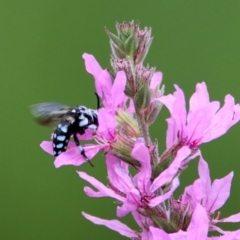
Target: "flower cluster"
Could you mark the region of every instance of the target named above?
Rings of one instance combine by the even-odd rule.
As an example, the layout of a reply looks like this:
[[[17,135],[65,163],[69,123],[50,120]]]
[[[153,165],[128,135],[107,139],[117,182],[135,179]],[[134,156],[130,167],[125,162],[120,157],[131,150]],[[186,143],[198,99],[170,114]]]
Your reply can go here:
[[[85,187],[84,191],[90,198],[109,197],[116,200],[116,216],[120,218],[131,214],[141,229],[140,232],[133,230],[118,220],[105,220],[82,212],[84,217],[96,224],[105,226],[126,237],[137,240],[187,240],[194,239],[203,240],[207,239],[234,240],[240,239],[240,230],[230,232],[223,230],[216,225],[220,222],[240,222],[240,213],[222,219],[216,211],[223,206],[230,195],[231,182],[233,177],[233,172],[222,178],[211,182],[208,164],[203,158],[200,148],[200,144],[208,142],[221,136],[240,120],[240,105],[235,103],[232,95],[226,95],[222,108],[218,101],[210,101],[206,83],[197,83],[195,91],[189,100],[189,110],[186,109],[183,90],[175,84],[175,93],[164,96],[164,86],[161,86],[162,80],[162,73],[142,64],[152,43],[151,28],[140,30],[139,25],[132,22],[128,23],[116,24],[117,36],[106,29],[108,35],[110,39],[112,71],[103,69],[92,55],[84,53],[83,56],[87,72],[94,77],[96,92],[102,101],[102,106],[98,111],[98,117],[99,127],[93,136],[88,130],[84,135],[78,135],[80,140],[86,140],[93,139],[95,143],[83,145],[85,152],[89,159],[93,159],[99,151],[103,152],[105,157],[108,176],[108,183],[104,184],[81,170],[77,172],[80,178],[90,183],[93,187]],[[163,106],[167,107],[171,116],[166,120],[168,125],[166,137],[166,150],[160,154],[158,150],[158,142],[151,139],[149,132],[149,127],[157,118]],[[198,169],[199,178],[191,185],[186,187],[179,199],[174,199],[173,194],[180,183],[179,177],[184,171],[189,162],[198,156],[199,160]],[[87,161],[79,152],[79,148],[70,141],[68,150],[57,156],[54,163],[57,168],[66,165],[79,166]],[[52,141],[43,141],[41,145],[42,149],[52,155]],[[130,168],[134,168],[135,175],[130,173]],[[219,236],[211,237],[213,231]]]

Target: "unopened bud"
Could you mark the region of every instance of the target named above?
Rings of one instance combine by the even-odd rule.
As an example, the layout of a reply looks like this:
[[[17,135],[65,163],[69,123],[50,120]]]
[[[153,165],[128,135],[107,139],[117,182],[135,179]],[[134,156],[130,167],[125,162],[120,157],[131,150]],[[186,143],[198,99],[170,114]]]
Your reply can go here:
[[[166,220],[159,217],[153,216],[151,216],[151,220],[153,221],[154,225],[158,227],[159,228],[163,229],[164,231],[168,233],[172,233],[177,232],[176,228],[173,226],[171,222],[166,219]]]
[[[149,87],[147,84],[143,84],[140,89],[139,89],[135,95],[133,101],[134,99],[135,106],[137,110],[143,110],[147,108],[149,106],[151,95]]]
[[[156,102],[151,103],[147,109],[145,111],[145,120],[147,124],[148,122],[148,125],[151,125],[157,118],[159,114],[163,104],[158,101],[154,101]]]
[[[151,32],[151,28],[145,28],[144,30],[140,30],[139,25],[139,23],[134,24],[134,20],[128,23],[124,22],[120,24],[116,22],[117,35],[111,33],[108,29],[104,29],[110,38],[111,52],[112,59],[125,59],[129,57],[133,62],[136,65],[142,63],[147,54],[150,47],[152,41]]]
[[[136,68],[136,87],[138,87],[142,85],[142,84],[146,84],[150,86],[151,80],[154,74],[156,69],[154,68],[150,68],[149,66],[145,67],[141,65],[138,65]]]
[[[176,200],[172,198],[171,197],[169,207],[170,205],[170,219],[174,226],[176,226],[177,231],[181,230],[186,231],[190,223],[193,210],[190,206],[190,204],[182,203],[181,200]]]
[[[136,120],[132,115],[127,112],[123,110],[118,110],[116,113],[116,120],[118,124],[117,127],[116,136],[115,140],[111,143],[111,152],[116,156],[125,162],[133,166],[138,167],[140,166],[139,162],[132,157],[131,153],[134,147],[136,140],[140,135],[139,129]]]

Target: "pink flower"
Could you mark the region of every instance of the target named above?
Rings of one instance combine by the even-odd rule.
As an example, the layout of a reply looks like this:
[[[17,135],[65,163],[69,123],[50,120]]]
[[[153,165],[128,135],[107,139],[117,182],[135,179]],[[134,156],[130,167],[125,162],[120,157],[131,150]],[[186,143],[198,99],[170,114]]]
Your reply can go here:
[[[152,222],[147,218],[139,214],[139,213],[135,211],[133,212],[132,213],[133,217],[136,222],[141,229],[141,232],[138,232],[131,229],[126,225],[117,220],[107,220],[96,217],[83,212],[82,213],[85,218],[98,225],[103,225],[109,228],[110,229],[115,231],[124,236],[132,239],[147,240],[153,240],[151,232],[149,231],[149,227],[153,226]]]
[[[162,72],[155,72],[152,77],[151,79],[150,86],[149,86],[152,93],[152,97],[151,102],[159,101],[161,99],[160,96],[163,96],[164,92],[164,87],[163,85],[161,89],[159,89],[162,82],[163,75]]]
[[[96,91],[99,97],[102,98],[102,88],[99,81],[98,80],[100,75],[103,70],[99,64],[96,60],[94,56],[90,54],[84,53],[82,56],[85,62],[85,67],[87,72],[93,75],[95,81],[95,85]]]
[[[142,240],[203,240],[240,240],[240,230],[235,231],[226,233],[222,236],[216,237],[208,237],[208,233],[209,221],[208,216],[205,209],[199,204],[197,204],[192,216],[191,221],[187,230],[183,231],[181,230],[175,233],[167,233],[161,229],[153,226],[153,224],[136,212],[133,212],[133,216],[135,220],[138,224],[141,229],[141,232],[138,232],[131,229],[126,225],[117,220],[108,220],[99,218],[88,214],[83,212],[82,213],[84,217],[95,224],[105,226],[112,230],[113,230],[126,237],[131,239]]]
[[[71,142],[70,141],[68,147],[70,148],[65,152],[61,153],[60,155],[55,158],[54,164],[56,168],[58,168],[62,166],[67,165],[79,166],[87,162],[85,158],[81,155],[78,148],[77,148],[75,143]],[[101,149],[105,148],[105,145],[87,144],[84,147],[85,152],[89,159],[92,159]],[[43,141],[40,145],[43,150],[51,155],[53,155],[52,142],[50,141]]]
[[[152,182],[151,181],[152,168],[151,168],[149,151],[141,138],[136,143],[131,155],[141,163],[141,168],[137,174],[133,177],[130,176],[128,169],[129,166],[110,154],[107,155],[107,160],[106,160],[108,172],[108,176],[111,188],[108,188],[99,181],[83,172],[78,172],[79,176],[93,185],[98,190],[95,191],[88,187],[84,188],[85,193],[90,197],[99,197],[108,196],[116,199],[123,204],[117,208],[117,216],[122,217],[131,212],[141,208],[144,209],[148,207],[152,208],[163,202],[170,197],[179,184],[178,178],[174,178],[181,164],[181,161],[187,157],[190,153],[190,149],[188,147],[184,147],[178,151],[177,156],[169,167],[169,168],[164,171]],[[166,192],[160,195],[156,195],[155,191],[166,184],[172,182],[171,188]]]
[[[122,181],[125,179],[130,187],[129,191],[126,194],[126,199],[121,207],[118,208],[117,215],[122,217],[131,211],[133,211],[139,208],[154,207],[163,202],[171,196],[174,190],[178,187],[179,183],[178,178],[173,179],[180,167],[182,160],[187,157],[190,153],[189,147],[185,147],[179,150],[175,159],[168,169],[163,172],[151,183],[152,169],[150,161],[150,157],[148,148],[144,145],[143,139],[139,139],[135,144],[135,146],[132,152],[132,156],[136,159],[141,163],[141,168],[139,172],[131,179],[123,176]],[[159,196],[155,196],[155,191],[173,180],[172,184],[171,189],[167,192]],[[113,180],[112,184],[117,188],[118,188]]]
[[[131,229],[126,225],[117,220],[107,220],[96,217],[83,212],[82,211],[83,216],[90,221],[98,225],[103,225],[117,232],[123,236],[127,237],[132,239],[133,238],[138,239],[139,235],[133,230]]]
[[[99,110],[98,116],[99,126],[98,128],[99,138],[108,139],[114,139],[115,130],[117,125],[117,123],[115,117],[116,111],[120,105],[121,106],[124,107],[124,105],[127,99],[124,93],[124,91],[126,83],[126,77],[124,72],[122,71],[118,72],[116,76],[115,80],[113,84],[111,83],[111,79],[109,79],[109,75],[107,71],[105,69],[101,74],[99,78],[99,81],[103,91],[104,96],[103,99],[104,108]]]
[[[239,240],[240,238],[240,230],[235,230],[237,231],[229,232],[226,233],[222,236],[218,237],[214,237],[211,239],[218,240]]]
[[[233,97],[229,94],[225,96],[224,104],[222,108],[219,109],[220,103],[217,101],[210,102],[206,85],[205,82],[196,84],[196,91],[190,99],[188,113],[186,112],[185,99],[183,91],[176,85],[175,86],[176,91],[172,94],[167,95],[160,98],[160,101],[167,107],[170,112],[171,116],[167,121],[168,125],[167,136],[167,148],[169,148],[175,143],[177,139],[192,148],[196,148],[202,143],[208,142],[219,137],[227,132],[229,128],[238,122],[240,118],[240,108],[239,104],[235,105]]]
[[[56,168],[58,168],[64,165],[68,165],[79,166],[84,163],[86,163],[86,159],[80,154],[79,150],[74,142],[69,142],[67,151],[64,152],[55,158],[54,164]],[[105,146],[104,144],[100,145],[92,144],[86,144],[84,148],[85,150],[86,155],[91,159],[97,154],[99,150],[103,149]],[[51,155],[53,155],[53,150],[52,141],[43,141],[40,145],[41,148],[46,152]],[[92,139],[92,134],[91,130],[86,130],[85,134],[82,135],[78,134],[78,139],[81,140],[87,140]]]
[[[175,233],[166,234],[162,229],[150,226],[150,230],[151,234],[148,239],[155,240],[162,240],[160,239],[169,240],[239,240],[240,238],[240,230],[235,231],[226,233],[222,236],[216,237],[208,237],[209,229],[209,220],[208,215],[206,211],[203,206],[202,206],[198,203],[196,206],[191,218],[191,221],[186,231],[181,230]]]
[[[115,79],[113,83],[109,74],[107,70],[102,70],[100,66],[92,55],[86,54],[82,54],[85,61],[86,70],[94,76],[97,94],[103,98],[104,107],[98,111],[98,118],[99,126],[96,137],[98,144],[89,144],[83,145],[86,155],[90,160],[101,150],[107,149],[109,146],[109,141],[113,141],[115,137],[115,131],[117,124],[115,117],[115,113],[118,107],[124,107],[127,100],[127,98],[124,93],[125,86],[126,82],[126,77],[123,71],[118,72]],[[71,141],[68,146],[70,148],[65,152],[64,152],[57,157],[54,162],[55,167],[60,167],[64,165],[71,165],[78,166],[86,162],[86,160],[80,153],[76,145]],[[52,141],[43,141],[40,146],[43,150],[52,155],[53,155],[52,146]],[[79,140],[87,140],[92,139],[92,135],[90,131],[88,131],[83,135],[78,135]]]
[[[206,161],[205,162],[201,155],[200,157],[198,168],[199,176],[200,178],[196,180],[193,184],[185,188],[184,194],[181,198],[182,204],[190,204],[191,208],[194,209],[196,208],[197,204],[201,204],[205,208],[207,213],[209,217],[215,213],[215,211],[222,207],[230,195],[230,191],[231,183],[233,176],[233,171],[226,176],[220,179],[215,179],[211,185],[210,175],[208,165]],[[215,224],[219,222],[240,222],[240,212],[227,218],[219,219],[219,216],[215,219],[211,217],[210,228],[217,231],[221,233],[226,233],[215,225]]]
[[[102,69],[94,57],[92,55],[85,53],[84,52],[83,57],[85,61],[86,70],[91,74],[93,75],[95,82],[95,86],[98,96],[103,99],[103,104],[105,109],[109,111],[114,111],[116,110],[118,106],[123,107],[124,107],[127,100],[127,98],[124,93],[125,88],[126,84],[126,77],[124,71],[119,71],[117,74],[115,79],[113,83],[112,84],[112,79],[108,71]]]
[[[150,231],[152,235],[151,238],[153,240],[158,240],[162,239],[167,240],[204,240],[211,239],[207,237],[208,233],[208,222],[209,222],[207,214],[205,209],[199,204],[198,204],[195,209],[192,216],[191,221],[186,232],[181,230],[176,233],[167,234],[162,230],[158,228],[154,227],[150,227]]]

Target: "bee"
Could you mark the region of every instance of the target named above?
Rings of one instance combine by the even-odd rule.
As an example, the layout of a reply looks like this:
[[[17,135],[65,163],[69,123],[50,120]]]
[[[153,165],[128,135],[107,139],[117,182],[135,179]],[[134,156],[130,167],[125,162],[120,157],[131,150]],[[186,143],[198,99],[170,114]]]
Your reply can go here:
[[[86,155],[84,149],[81,145],[79,140],[77,134],[83,135],[88,128],[93,132],[97,131],[98,125],[98,110],[100,107],[99,97],[96,93],[97,99],[97,110],[91,109],[81,105],[75,107],[71,107],[61,104],[52,102],[48,102],[36,104],[30,106],[30,110],[36,121],[40,125],[49,127],[50,126],[57,125],[57,126],[53,134],[53,141],[52,139],[53,147],[53,153],[55,157],[59,156],[61,153],[66,151],[70,139],[72,136],[75,143],[83,157],[93,166]]]

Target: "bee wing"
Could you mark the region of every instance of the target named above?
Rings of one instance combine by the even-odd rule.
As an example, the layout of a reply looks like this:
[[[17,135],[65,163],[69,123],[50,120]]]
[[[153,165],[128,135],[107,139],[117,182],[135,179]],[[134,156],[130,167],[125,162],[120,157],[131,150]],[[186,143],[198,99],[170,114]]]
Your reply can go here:
[[[41,125],[44,126],[50,127],[56,125],[63,117],[68,111],[72,109],[73,108],[62,104],[51,102],[44,102],[46,103],[41,103],[32,105],[30,106],[30,110],[36,122]]]

